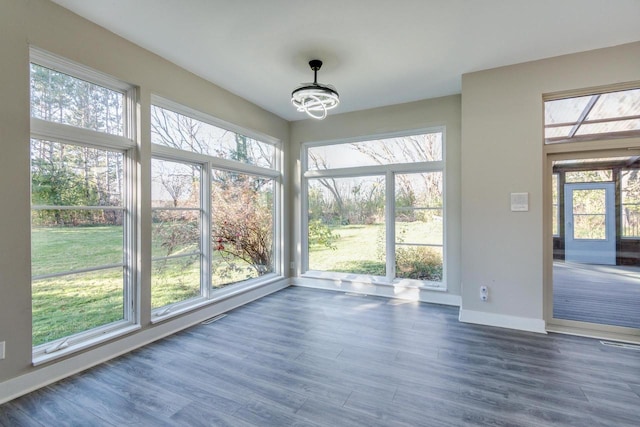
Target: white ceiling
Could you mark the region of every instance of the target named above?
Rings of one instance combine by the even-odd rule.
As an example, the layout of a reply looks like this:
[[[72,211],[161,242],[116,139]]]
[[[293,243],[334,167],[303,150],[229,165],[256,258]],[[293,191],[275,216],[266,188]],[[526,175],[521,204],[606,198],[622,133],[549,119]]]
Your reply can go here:
[[[459,93],[463,73],[640,40],[640,0],[53,0],[76,13],[287,120],[298,120],[306,117],[290,105],[290,93],[300,83],[314,80],[307,61],[315,58],[323,60],[324,64],[318,75],[318,82],[337,86],[342,102],[333,114]]]

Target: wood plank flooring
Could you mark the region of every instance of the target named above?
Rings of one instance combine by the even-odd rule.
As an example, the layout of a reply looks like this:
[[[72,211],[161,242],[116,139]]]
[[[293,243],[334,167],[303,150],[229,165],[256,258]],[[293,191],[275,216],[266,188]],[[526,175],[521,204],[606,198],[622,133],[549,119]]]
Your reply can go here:
[[[292,287],[229,312],[226,317],[208,325],[199,325],[102,365],[0,406],[0,426],[200,426],[577,426],[638,426],[640,421],[640,351],[602,346],[597,340],[552,334],[544,335],[459,323],[458,308]]]
[[[571,320],[640,329],[640,267],[634,266],[608,266],[558,262],[554,262],[553,276],[553,314],[555,319]]]

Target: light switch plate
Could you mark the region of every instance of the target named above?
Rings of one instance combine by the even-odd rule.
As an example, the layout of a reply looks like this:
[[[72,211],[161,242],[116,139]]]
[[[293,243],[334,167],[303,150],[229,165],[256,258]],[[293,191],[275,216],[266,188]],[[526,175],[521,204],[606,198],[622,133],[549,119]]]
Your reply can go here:
[[[1,341],[0,344],[0,360],[6,359],[5,358],[5,341]]]
[[[512,212],[525,212],[529,210],[529,194],[525,192],[525,193],[510,193],[511,209]]]

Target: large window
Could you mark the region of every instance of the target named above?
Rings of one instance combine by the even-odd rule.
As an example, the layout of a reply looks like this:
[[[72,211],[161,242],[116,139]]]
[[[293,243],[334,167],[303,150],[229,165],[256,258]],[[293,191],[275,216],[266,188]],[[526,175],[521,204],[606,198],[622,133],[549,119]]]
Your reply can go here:
[[[94,340],[108,338],[125,331],[136,322],[133,306],[133,283],[131,177],[131,154],[135,145],[131,138],[131,87],[116,80],[33,49],[31,57],[31,118],[32,284],[32,316],[34,359]]]
[[[280,149],[276,141],[264,136],[251,136],[245,131],[201,113],[154,95],[151,113],[153,204],[153,249],[152,302],[155,318],[167,316],[224,293],[224,288],[249,285],[274,276],[281,271],[280,260],[276,248],[280,227],[276,219],[279,208],[280,168]]]
[[[435,131],[419,134],[353,142],[305,145],[303,152],[306,218],[306,274],[310,276],[355,278],[366,276],[382,283],[410,281],[418,285],[443,286],[444,256],[444,188],[443,131]]]

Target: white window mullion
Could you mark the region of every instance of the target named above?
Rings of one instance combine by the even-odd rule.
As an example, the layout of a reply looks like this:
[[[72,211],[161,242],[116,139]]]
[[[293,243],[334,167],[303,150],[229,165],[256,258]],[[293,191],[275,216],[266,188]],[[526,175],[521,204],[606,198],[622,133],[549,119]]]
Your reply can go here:
[[[55,122],[51,122],[37,118],[31,117],[30,122],[31,138],[74,144],[80,146],[103,149],[107,146],[114,149],[127,150],[135,146],[135,142],[128,138],[120,136],[92,130]]]
[[[212,207],[211,200],[211,163],[204,163],[201,168],[201,252],[201,295],[205,298],[210,298],[212,285],[212,254],[211,231],[211,211]]]
[[[137,300],[137,295],[136,288],[138,274],[137,251],[136,241],[137,231],[136,226],[139,213],[137,209],[137,195],[136,191],[137,187],[137,167],[136,150],[132,148],[125,152],[124,172],[123,170],[125,180],[124,191],[125,214],[123,243],[125,252],[124,259],[125,264],[124,279],[124,320],[134,324],[140,324]],[[133,127],[133,123],[128,123],[129,127]],[[132,132],[129,128],[128,132]]]
[[[389,282],[393,281],[396,275],[395,266],[395,184],[395,174],[391,172],[387,172],[385,179],[385,211],[386,255],[386,277]]]

